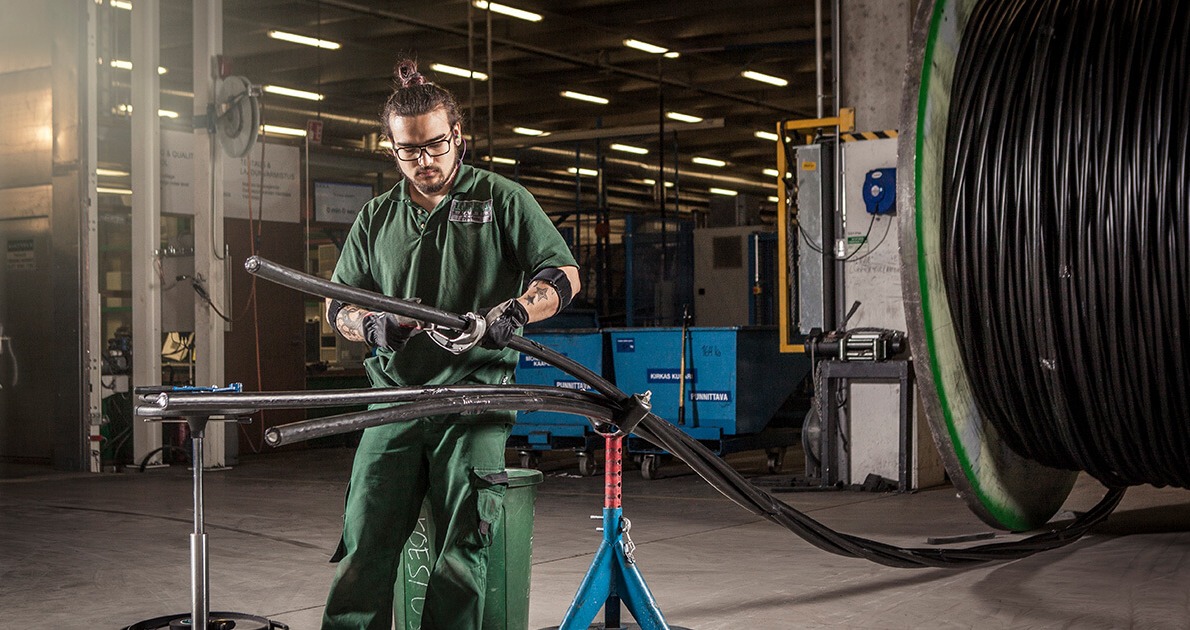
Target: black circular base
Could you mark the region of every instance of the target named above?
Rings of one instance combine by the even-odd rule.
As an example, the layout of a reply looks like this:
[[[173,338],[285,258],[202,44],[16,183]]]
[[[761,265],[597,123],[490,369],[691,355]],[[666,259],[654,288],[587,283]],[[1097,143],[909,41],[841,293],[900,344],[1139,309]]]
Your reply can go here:
[[[213,611],[209,613],[207,630],[289,630],[288,625],[258,616],[233,612],[219,612]],[[191,612],[187,612],[154,618],[138,622],[124,628],[122,630],[191,630]]]
[[[596,623],[589,626],[587,630],[641,630],[641,626],[632,623],[615,627],[608,627],[601,623]],[[679,626],[669,625],[670,630],[691,630],[687,628]],[[540,630],[558,630],[560,626],[552,626],[550,627],[543,628]]]

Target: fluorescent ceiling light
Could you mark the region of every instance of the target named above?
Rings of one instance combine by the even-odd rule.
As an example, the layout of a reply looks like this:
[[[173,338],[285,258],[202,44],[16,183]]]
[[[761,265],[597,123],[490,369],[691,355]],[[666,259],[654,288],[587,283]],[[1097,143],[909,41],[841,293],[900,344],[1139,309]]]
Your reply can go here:
[[[649,178],[645,178],[640,181],[645,184],[649,186],[655,186],[657,182],[655,179]],[[672,188],[675,184],[671,181],[665,181],[665,188]]]
[[[275,85],[264,85],[262,89],[267,93],[314,101],[319,101],[324,100],[325,96],[319,93],[301,90]]]
[[[633,39],[624,39],[622,43],[624,46],[652,54],[663,54],[669,52],[667,48],[639,40]]]
[[[120,9],[127,10],[132,10],[132,3],[125,0],[110,0],[110,6]]]
[[[514,133],[529,136],[545,136],[550,134],[548,132],[541,130],[531,128],[523,127],[518,126],[513,128]]]
[[[437,63],[433,63],[429,66],[433,71],[465,78],[470,78],[481,81],[487,81],[489,77],[484,73],[470,70],[463,68]]]
[[[772,203],[779,203],[780,199],[776,196],[768,196],[766,200]]]
[[[788,80],[778,77],[750,70],[747,70],[741,73],[741,76],[756,81],[776,86],[783,87],[788,85]]]
[[[567,90],[562,92],[561,91],[561,96],[582,101],[605,105],[611,102],[605,98]]]
[[[113,59],[110,63],[111,67],[124,70],[132,70],[133,66],[132,61]],[[159,65],[158,70],[159,75],[163,75],[169,72],[167,68],[160,66]]]
[[[542,16],[539,14],[498,3],[481,0],[475,0],[472,5],[482,10],[486,10],[531,22],[538,22],[542,20]]]
[[[667,112],[666,115],[667,118],[681,122],[690,123],[698,123],[703,121],[703,118],[678,112]]]
[[[728,196],[736,196],[739,194],[738,191],[733,190],[714,187],[710,187],[707,191],[713,194]]]
[[[392,142],[387,139],[381,139],[378,143],[379,147],[387,149],[392,149],[393,147]]]
[[[306,130],[302,129],[279,126],[269,125],[266,124],[261,126],[262,133],[270,134],[305,137],[306,135]]]
[[[663,57],[667,58],[672,59],[678,58],[681,55],[676,51],[670,51],[663,54]]]
[[[574,174],[578,174],[582,176],[597,176],[599,171],[592,169],[571,167],[567,169],[567,173]]]
[[[130,175],[129,172],[120,170],[103,168],[96,168],[96,175],[103,177],[126,177]]]
[[[119,104],[114,108],[113,112],[122,115],[131,115],[133,111],[133,107],[129,104]],[[179,117],[179,113],[171,110],[159,109],[158,112],[159,117],[175,119]]]
[[[499,164],[514,165],[518,162],[514,159],[498,156],[485,156],[483,159],[492,163]]]
[[[774,142],[779,141],[779,137],[776,133],[764,131],[755,131],[754,136],[760,139],[768,140]]]
[[[724,167],[727,163],[724,161],[716,159],[697,156],[691,159],[692,162],[703,165],[717,167]]]
[[[612,143],[609,148],[613,150],[635,154],[640,155],[644,155],[648,153],[647,148],[616,143]]]
[[[300,35],[276,30],[271,30],[266,33],[268,37],[275,39],[308,46],[331,50],[337,50],[341,48],[341,44],[337,42]]]
[[[769,168],[763,169],[763,174],[772,177],[780,177],[780,173],[775,169]]]
[[[99,194],[128,195],[132,195],[132,189],[121,188],[103,187],[101,186],[96,189]]]

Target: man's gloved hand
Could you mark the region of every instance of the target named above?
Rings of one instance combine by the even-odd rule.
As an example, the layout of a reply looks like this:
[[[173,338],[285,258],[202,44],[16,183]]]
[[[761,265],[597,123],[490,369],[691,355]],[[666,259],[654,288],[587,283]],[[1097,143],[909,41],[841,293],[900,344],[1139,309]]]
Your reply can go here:
[[[529,314],[517,299],[510,299],[495,306],[481,311],[487,324],[486,332],[480,342],[481,346],[490,349],[501,349],[506,348],[516,330],[529,322]]]
[[[371,346],[379,348],[385,348],[395,352],[402,350],[410,338],[421,331],[421,322],[414,319],[390,313],[370,313],[363,318],[364,340]],[[415,298],[411,301],[420,301]]]

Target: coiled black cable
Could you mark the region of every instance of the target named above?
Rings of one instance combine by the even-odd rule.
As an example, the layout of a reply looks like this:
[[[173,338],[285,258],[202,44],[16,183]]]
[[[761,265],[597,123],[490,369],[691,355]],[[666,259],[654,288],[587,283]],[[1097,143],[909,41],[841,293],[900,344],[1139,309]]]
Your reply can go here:
[[[1188,150],[1190,134],[1190,3],[1180,0],[986,0],[975,5],[957,59],[949,113],[942,194],[942,246],[947,293],[967,373],[981,411],[1009,446],[1025,457],[1053,467],[1086,471],[1111,488],[1142,483],[1190,487],[1190,214]]]

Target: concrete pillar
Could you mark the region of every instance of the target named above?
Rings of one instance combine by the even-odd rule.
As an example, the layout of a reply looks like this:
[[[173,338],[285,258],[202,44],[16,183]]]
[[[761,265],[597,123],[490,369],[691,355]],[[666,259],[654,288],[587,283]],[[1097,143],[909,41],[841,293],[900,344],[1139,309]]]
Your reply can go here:
[[[856,129],[862,131],[889,130],[898,129],[900,98],[909,40],[916,0],[841,0],[840,71],[841,106],[856,108]]]
[[[201,277],[209,295],[224,312],[233,313],[225,302],[225,255],[223,184],[223,155],[216,138],[204,129],[196,129],[194,136],[195,194],[194,198],[195,274]],[[194,106],[196,118],[207,114],[206,107],[215,100],[215,59],[222,51],[222,0],[195,0],[193,7],[194,23]],[[195,300],[195,338],[196,363],[195,384],[199,386],[225,385],[224,368],[224,322],[204,300]],[[226,465],[225,428],[235,430],[235,425],[212,421],[206,428],[206,442],[203,465],[208,468],[220,468]]]
[[[159,0],[137,0],[132,9],[132,151],[131,162],[132,206],[131,245],[132,251],[133,383],[137,386],[159,385],[161,381],[161,286],[155,263],[160,241],[160,125],[157,113],[159,106],[159,31],[160,9]],[[162,445],[161,423],[148,423],[139,421],[134,422],[134,461],[138,462]],[[158,464],[162,461],[159,453],[150,463]]]

